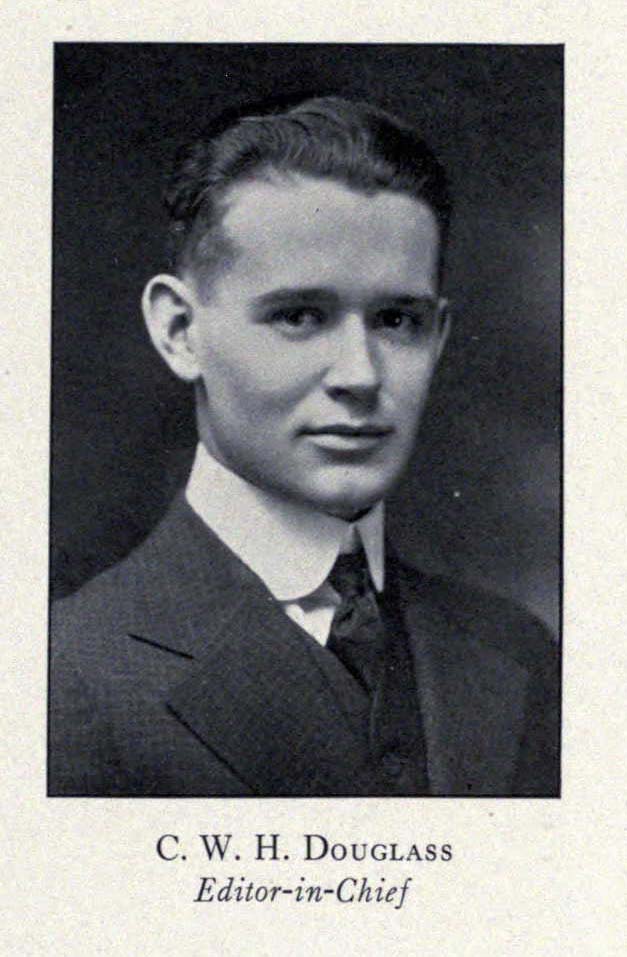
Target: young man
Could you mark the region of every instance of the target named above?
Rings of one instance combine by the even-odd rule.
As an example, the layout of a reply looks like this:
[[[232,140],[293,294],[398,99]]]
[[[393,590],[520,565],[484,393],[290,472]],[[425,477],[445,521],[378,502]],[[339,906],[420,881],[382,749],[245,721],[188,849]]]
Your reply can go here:
[[[364,104],[328,98],[308,101],[286,112],[240,118],[194,145],[182,156],[167,196],[174,256],[172,273],[155,276],[144,290],[143,309],[152,342],[176,375],[194,385],[199,441],[190,481],[160,525],[135,552],[54,609],[52,632],[49,786],[51,795],[556,795],[558,787],[557,667],[553,643],[536,621],[502,600],[408,569],[384,542],[384,500],[409,460],[429,386],[447,338],[450,318],[439,287],[450,205],[443,171],[417,134],[400,121]]]

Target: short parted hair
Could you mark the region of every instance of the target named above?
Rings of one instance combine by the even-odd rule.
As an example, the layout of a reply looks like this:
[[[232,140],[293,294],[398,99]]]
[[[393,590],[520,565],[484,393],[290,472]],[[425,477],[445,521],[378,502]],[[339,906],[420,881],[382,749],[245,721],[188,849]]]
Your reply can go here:
[[[169,215],[168,253],[170,267],[179,273],[189,268],[206,272],[208,278],[235,255],[221,226],[230,187],[248,181],[300,174],[329,179],[369,195],[386,188],[422,201],[432,209],[440,228],[440,279],[451,210],[447,178],[441,165],[416,130],[402,120],[368,103],[331,96],[307,99],[287,109],[256,110],[250,115],[239,109],[234,119],[227,114],[215,121],[204,134],[180,151],[163,200]]]

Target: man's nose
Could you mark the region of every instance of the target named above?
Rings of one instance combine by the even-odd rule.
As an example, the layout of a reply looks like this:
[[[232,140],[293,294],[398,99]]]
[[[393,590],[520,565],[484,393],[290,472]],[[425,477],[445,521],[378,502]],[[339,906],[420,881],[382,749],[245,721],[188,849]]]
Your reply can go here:
[[[325,379],[326,389],[332,394],[350,394],[357,398],[370,398],[376,395],[381,385],[380,371],[376,348],[363,317],[356,313],[343,317],[332,339],[331,347],[332,351],[330,364]]]

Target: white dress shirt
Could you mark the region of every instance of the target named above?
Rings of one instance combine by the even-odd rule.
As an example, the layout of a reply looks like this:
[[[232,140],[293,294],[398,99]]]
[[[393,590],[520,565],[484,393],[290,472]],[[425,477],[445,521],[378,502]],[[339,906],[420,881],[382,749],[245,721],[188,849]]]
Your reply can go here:
[[[221,464],[199,443],[186,491],[187,501],[196,513],[241,560],[259,576],[290,618],[324,645],[327,641],[334,613],[339,604],[338,595],[326,580],[339,554],[356,550],[361,540],[366,555],[372,580],[376,589],[382,592],[384,583],[383,503],[379,503],[355,523],[350,523],[302,504],[281,498],[248,482]]]

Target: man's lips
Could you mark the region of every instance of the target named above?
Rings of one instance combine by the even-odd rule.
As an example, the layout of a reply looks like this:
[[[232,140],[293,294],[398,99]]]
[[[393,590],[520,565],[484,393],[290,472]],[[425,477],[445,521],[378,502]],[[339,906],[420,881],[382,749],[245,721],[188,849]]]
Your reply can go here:
[[[361,437],[382,437],[389,434],[393,431],[392,427],[386,425],[367,423],[356,425],[337,423],[303,430],[306,434],[313,435],[331,435],[360,438]]]

